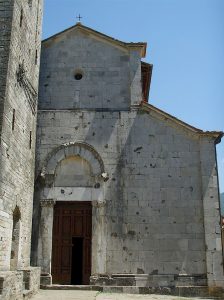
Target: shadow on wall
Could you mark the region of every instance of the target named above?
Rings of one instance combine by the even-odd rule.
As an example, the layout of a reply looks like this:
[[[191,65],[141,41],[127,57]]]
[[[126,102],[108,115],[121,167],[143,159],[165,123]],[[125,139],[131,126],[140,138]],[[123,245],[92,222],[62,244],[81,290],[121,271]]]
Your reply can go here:
[[[221,211],[221,215],[224,216],[224,193],[221,193],[220,196]]]
[[[200,156],[199,141],[191,138],[180,130],[170,127],[165,123],[150,117],[147,113],[139,112],[125,113],[119,113],[114,120],[102,120],[102,128],[98,129],[97,134],[100,138],[101,144],[105,140],[104,151],[99,151],[102,155],[110,174],[110,180],[105,186],[107,237],[107,273],[152,273],[165,274],[169,273],[176,274],[206,274],[204,229],[203,224],[203,204],[201,200],[200,171]],[[91,126],[85,139],[90,143],[93,130]],[[190,148],[195,148],[194,153],[190,153]]]

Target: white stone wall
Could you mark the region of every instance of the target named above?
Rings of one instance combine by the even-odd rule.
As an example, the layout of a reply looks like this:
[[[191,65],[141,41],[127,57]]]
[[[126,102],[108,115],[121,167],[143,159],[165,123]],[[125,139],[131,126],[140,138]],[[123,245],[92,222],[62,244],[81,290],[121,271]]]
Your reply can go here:
[[[139,51],[133,50],[130,54],[128,49],[112,44],[107,41],[103,41],[79,29],[74,29],[64,34],[58,36],[43,43],[41,58],[40,91],[39,109],[46,109],[112,109],[116,110],[129,108],[131,100],[133,104],[141,102],[141,89],[139,84],[141,79],[141,68]],[[80,80],[75,80],[74,76],[76,72],[82,73],[84,77]],[[130,92],[133,91],[132,95],[136,99],[131,99]]]
[[[219,196],[218,179],[217,172],[216,155],[213,142],[212,140],[202,138],[200,144],[201,176],[202,174],[202,193],[204,212],[204,222],[205,232],[206,250],[207,272],[209,286],[212,285],[223,286],[223,253],[221,235],[221,226],[220,228],[221,221]]]
[[[21,212],[20,253],[18,260],[18,267],[21,268],[29,266],[30,258],[30,246],[33,194],[34,167],[35,151],[36,115],[32,114],[27,95],[17,81],[17,75],[19,64],[24,64],[25,74],[36,91],[38,91],[39,59],[40,55],[40,43],[42,12],[42,0],[33,0],[30,6],[27,1],[19,0],[11,1],[9,18],[5,20],[6,27],[10,25],[11,30],[8,39],[8,50],[6,60],[8,60],[8,67],[7,72],[2,75],[5,81],[5,89],[1,99],[3,103],[1,113],[2,115],[0,145],[0,247],[0,270],[9,270],[10,266],[11,243],[12,233],[12,214],[17,204]],[[10,1],[3,1],[2,11],[6,13],[6,8],[5,3]],[[14,129],[12,124],[13,120],[13,109],[14,111]]]
[[[182,130],[172,127],[168,124],[145,113],[135,111],[115,113],[107,112],[74,112],[40,111],[38,116],[37,153],[37,164],[40,168],[47,154],[56,147],[63,143],[79,141],[84,141],[93,146],[101,156],[110,178],[108,182],[103,183],[107,222],[107,273],[136,273],[141,272],[145,273],[174,274],[206,274],[204,226],[202,194],[201,193],[200,150],[199,141],[196,137],[190,136]]]
[[[96,150],[102,159],[110,180],[100,183],[101,203],[94,203],[93,216],[93,228],[94,236],[92,252],[92,272],[104,273],[173,274],[208,274],[209,286],[221,285],[223,281],[222,274],[220,242],[220,234],[213,231],[219,231],[217,173],[216,169],[214,138],[204,136],[203,141],[199,133],[163,116],[159,112],[135,108],[130,104],[139,104],[141,100],[141,88],[140,55],[136,50],[124,55],[122,50],[79,32],[68,32],[43,43],[41,71],[40,102],[38,117],[36,163],[36,176],[40,175],[51,152],[62,144],[80,142],[88,143]],[[38,230],[39,201],[55,195],[53,201],[71,200],[71,194],[77,187],[66,187],[62,200],[59,189],[53,188],[54,174],[50,173],[52,177],[50,181],[45,181],[39,177],[40,181],[37,186],[34,215],[34,238],[36,242],[39,235]],[[75,68],[83,69],[84,75],[78,86],[73,77]],[[206,180],[210,180],[215,176],[211,183],[213,204],[208,203]],[[212,222],[212,236],[209,235],[210,221]],[[34,257],[38,247],[37,242],[33,249]],[[125,91],[125,102],[120,91]],[[211,212],[213,219],[206,218]],[[210,241],[215,248],[210,249]],[[88,196],[94,194],[88,190]],[[74,92],[79,89],[79,96]],[[116,76],[112,76],[112,69]]]

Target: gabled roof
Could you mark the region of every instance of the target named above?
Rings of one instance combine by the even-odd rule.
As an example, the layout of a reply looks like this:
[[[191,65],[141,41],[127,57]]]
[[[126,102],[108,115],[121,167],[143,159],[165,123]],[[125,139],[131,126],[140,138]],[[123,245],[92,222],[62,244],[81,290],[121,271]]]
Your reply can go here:
[[[138,48],[141,52],[141,56],[144,57],[146,56],[146,52],[147,44],[146,42],[131,43],[127,43],[113,38],[109,36],[92,29],[83,25],[79,22],[75,25],[46,39],[41,42],[44,43],[45,43],[54,39],[62,35],[71,31],[79,29],[86,32],[94,35],[98,37],[99,38],[104,39],[108,41],[121,47],[123,47],[127,49],[134,49]]]
[[[216,144],[220,143],[221,139],[224,135],[224,132],[220,131],[204,131],[195,127],[192,126],[173,116],[167,113],[148,103],[144,101],[142,101],[141,104],[141,109],[145,110],[146,111],[158,114],[166,120],[169,120],[186,129],[193,133],[198,134],[201,136],[205,136],[213,138]]]

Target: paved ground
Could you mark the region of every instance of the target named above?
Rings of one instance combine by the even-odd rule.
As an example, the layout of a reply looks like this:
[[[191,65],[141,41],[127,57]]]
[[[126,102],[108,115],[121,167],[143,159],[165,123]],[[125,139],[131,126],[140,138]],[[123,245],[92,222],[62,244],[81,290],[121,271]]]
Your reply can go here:
[[[109,293],[103,293],[91,291],[87,291],[57,290],[40,290],[40,292],[31,299],[34,300],[198,300],[202,298],[187,298],[171,296],[159,295],[145,295],[123,294],[113,293],[115,294]]]
[[[33,300],[94,300],[98,299],[96,297],[99,292],[92,291],[88,291],[60,290],[40,290],[38,294],[31,298]]]

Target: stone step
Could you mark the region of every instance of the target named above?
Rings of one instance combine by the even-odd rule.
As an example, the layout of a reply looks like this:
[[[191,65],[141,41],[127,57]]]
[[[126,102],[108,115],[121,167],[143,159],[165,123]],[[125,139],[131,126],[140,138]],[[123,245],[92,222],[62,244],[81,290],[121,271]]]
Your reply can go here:
[[[29,290],[28,291],[27,289],[23,291],[23,298],[24,300],[32,298],[33,294],[34,295],[33,291]]]
[[[117,293],[138,294],[148,294],[169,295],[185,297],[217,297],[214,299],[224,299],[224,294],[223,290],[221,291],[210,292],[207,286],[199,286],[171,287],[148,287],[126,286],[123,287],[119,286],[103,286],[103,292],[110,293]]]
[[[78,290],[95,291],[102,291],[103,289],[103,287],[102,286],[88,285],[65,285],[53,284],[51,285],[41,285],[40,287],[41,289],[52,290]]]
[[[164,287],[152,287],[130,286],[105,286],[83,285],[50,285],[46,286],[41,286],[42,289],[53,290],[75,290],[98,291],[108,293],[117,293],[140,294],[149,294],[170,295],[184,297],[213,297],[210,299],[224,299],[224,290],[220,288],[215,288],[211,289],[206,286],[198,286]]]
[[[175,286],[181,287],[190,286],[207,286],[207,278],[202,276],[178,276],[175,281]]]
[[[184,286],[182,287],[189,286],[207,286],[207,279],[205,275],[196,275],[192,276],[184,275],[160,274],[113,274],[109,275],[105,275],[95,276],[94,275],[90,277],[90,285],[107,286],[136,286],[143,287],[147,286],[152,287],[173,287],[171,286],[179,287]]]

